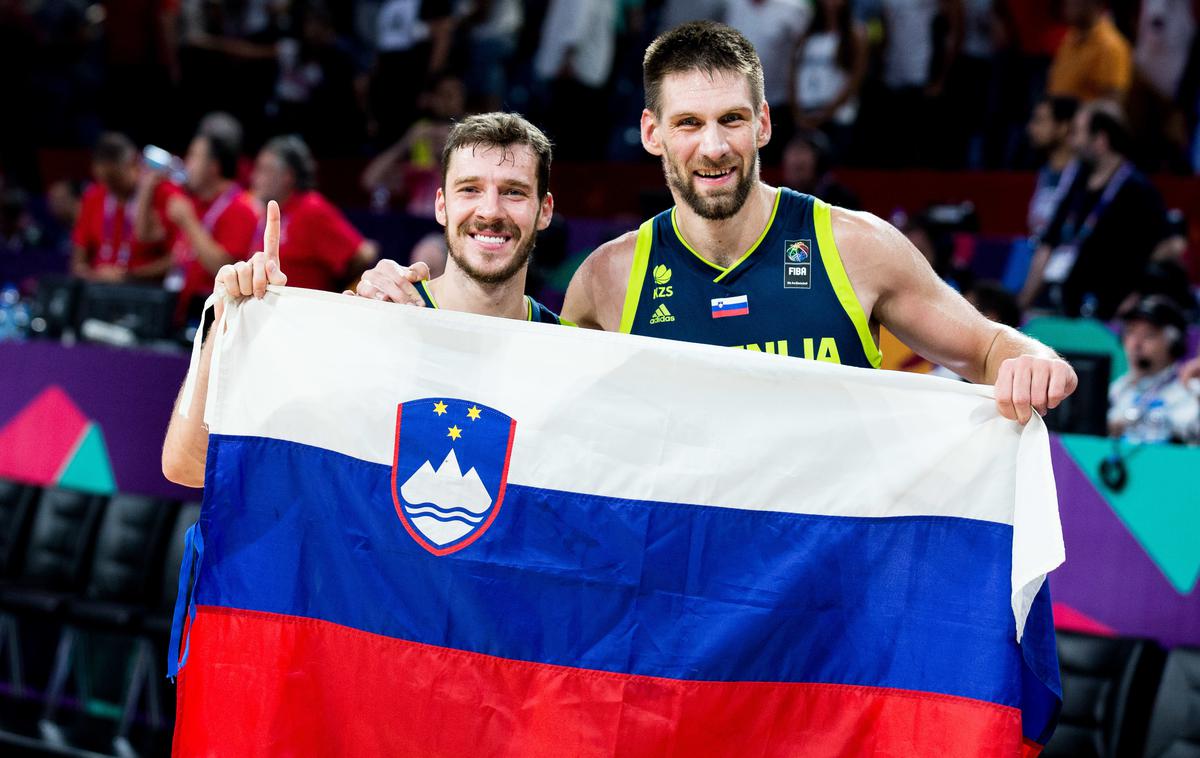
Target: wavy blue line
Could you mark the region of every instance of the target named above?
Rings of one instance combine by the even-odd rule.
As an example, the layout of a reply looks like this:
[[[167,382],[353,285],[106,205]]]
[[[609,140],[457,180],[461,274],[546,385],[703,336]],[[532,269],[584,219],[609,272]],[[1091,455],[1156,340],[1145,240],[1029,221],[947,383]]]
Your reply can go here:
[[[420,513],[418,514],[409,514],[409,517],[414,520],[418,518],[427,517],[443,522],[459,522],[475,528],[482,522],[472,522],[458,516],[444,517],[434,513]]]
[[[469,518],[481,518],[485,516],[487,511],[481,514],[472,512],[462,508],[444,508],[433,503],[429,502],[418,504],[412,504],[405,501],[405,511],[415,508],[423,508],[427,507],[432,508],[443,514],[462,514]]]

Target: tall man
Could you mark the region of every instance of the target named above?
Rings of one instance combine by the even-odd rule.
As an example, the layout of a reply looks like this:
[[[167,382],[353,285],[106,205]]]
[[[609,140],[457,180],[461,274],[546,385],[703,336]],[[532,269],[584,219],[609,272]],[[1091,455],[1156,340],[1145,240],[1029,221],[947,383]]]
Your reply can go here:
[[[553,213],[553,198],[548,189],[552,155],[550,142],[540,130],[519,116],[499,112],[468,117],[451,129],[442,158],[443,180],[435,201],[436,218],[444,227],[450,254],[444,274],[413,291],[415,301],[423,305],[495,316],[558,324],[558,316],[524,293],[527,268],[538,232],[549,226]],[[203,486],[208,436],[202,422],[212,344],[211,339],[202,350],[195,391],[187,418],[173,413],[163,449],[163,472],[169,480],[188,486]],[[279,206],[273,201],[268,204],[264,249],[249,260],[221,267],[215,281],[234,297],[265,296],[267,284],[287,284],[290,280],[280,269],[281,255]]]
[[[1008,327],[988,321],[936,276],[920,254],[897,229],[872,215],[833,208],[813,197],[770,187],[759,179],[758,151],[771,137],[770,109],[763,96],[762,68],[753,48],[740,33],[724,25],[697,21],[669,31],[650,44],[644,59],[646,106],[641,121],[643,147],[662,159],[666,178],[677,206],[597,250],[584,262],[569,286],[563,317],[588,327],[747,348],[862,366],[879,366],[877,335],[881,324],[926,357],[973,381],[995,384],[998,411],[1023,423],[1055,406],[1077,386],[1075,372],[1050,349]],[[412,302],[410,284],[422,271],[378,268],[365,275],[358,294]]]

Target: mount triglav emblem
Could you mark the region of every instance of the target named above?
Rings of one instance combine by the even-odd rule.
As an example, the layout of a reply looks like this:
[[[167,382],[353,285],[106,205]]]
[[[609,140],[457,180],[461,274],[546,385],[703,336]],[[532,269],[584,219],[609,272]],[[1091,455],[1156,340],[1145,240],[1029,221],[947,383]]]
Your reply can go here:
[[[439,556],[461,550],[483,536],[495,520],[502,504],[516,421],[489,406],[453,398],[427,398],[401,403],[397,409],[395,456],[392,473],[392,492],[397,514],[413,539],[430,552]]]

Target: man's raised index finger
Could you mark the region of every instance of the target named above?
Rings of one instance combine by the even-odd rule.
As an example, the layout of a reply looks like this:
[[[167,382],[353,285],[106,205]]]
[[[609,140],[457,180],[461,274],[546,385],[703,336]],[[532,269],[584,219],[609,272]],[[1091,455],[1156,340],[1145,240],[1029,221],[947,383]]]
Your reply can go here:
[[[264,234],[264,250],[268,261],[274,261],[278,266],[279,260],[280,216],[279,206],[275,200],[270,200],[267,206],[267,217]]]

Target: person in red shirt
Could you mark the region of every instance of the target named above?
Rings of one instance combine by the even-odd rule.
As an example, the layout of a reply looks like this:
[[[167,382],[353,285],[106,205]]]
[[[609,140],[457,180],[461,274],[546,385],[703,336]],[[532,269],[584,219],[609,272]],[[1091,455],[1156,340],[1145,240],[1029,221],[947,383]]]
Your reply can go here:
[[[282,136],[270,140],[258,154],[252,179],[253,192],[263,204],[274,199],[281,206],[280,257],[288,262],[288,282],[289,286],[325,290],[339,290],[378,259],[378,247],[373,241],[364,239],[335,207],[315,189],[315,163],[306,144],[297,136]]]
[[[179,292],[179,316],[199,315],[199,306],[212,289],[213,277],[220,266],[249,258],[256,248],[262,208],[256,199],[234,180],[238,167],[239,152],[236,144],[222,134],[200,132],[191,142],[185,160],[187,178],[183,192],[175,192],[166,202],[167,235],[176,237],[172,249],[172,269],[165,282],[167,288]]]
[[[142,193],[151,193],[149,205],[161,208],[165,203],[167,191],[142,184],[139,179],[139,165],[136,147],[125,135],[107,132],[98,139],[93,152],[92,172],[95,182],[84,192],[78,217],[72,235],[73,246],[70,270],[73,275],[92,281],[117,282],[160,279],[166,272],[170,263],[163,241],[152,242],[140,241],[135,233],[137,207]]]

